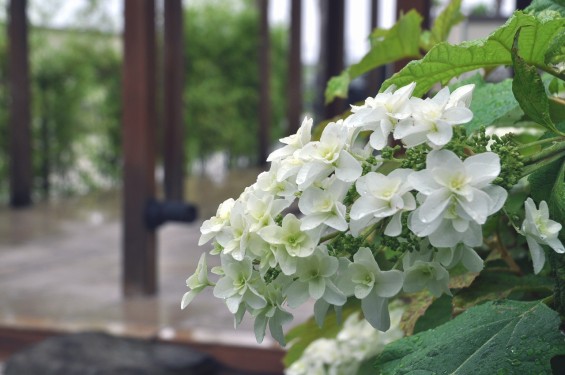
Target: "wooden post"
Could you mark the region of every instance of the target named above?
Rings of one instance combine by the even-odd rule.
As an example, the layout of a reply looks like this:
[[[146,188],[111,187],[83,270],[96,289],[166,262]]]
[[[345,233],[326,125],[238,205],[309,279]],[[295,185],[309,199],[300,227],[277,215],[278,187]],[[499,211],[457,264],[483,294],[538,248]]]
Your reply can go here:
[[[269,0],[258,0],[260,22],[259,31],[259,69],[260,79],[259,118],[259,127],[258,131],[259,151],[258,157],[260,166],[264,166],[267,164],[266,160],[269,151],[270,135],[271,110],[270,95],[270,37],[268,15]]]
[[[156,256],[155,231],[147,229],[145,222],[145,210],[148,200],[154,196],[155,190],[154,172],[155,162],[156,115],[155,100],[155,7],[154,0],[125,0],[124,60],[123,71],[123,151],[124,155],[123,212],[124,225],[123,242],[123,291],[125,296],[150,295],[156,292]]]
[[[183,61],[183,9],[181,0],[166,0],[164,6],[164,89],[164,131],[163,140],[165,197],[169,200],[182,201],[184,193],[184,132],[182,115],[183,111],[183,74],[184,70]]]
[[[324,26],[325,30],[324,34],[325,54],[325,73],[324,90],[330,78],[337,75],[341,74],[344,68],[344,0],[325,0],[327,3],[327,14],[324,21]],[[325,106],[324,117],[329,118],[339,115],[345,108],[345,100],[336,98],[333,102]]]
[[[401,14],[405,14],[412,9],[414,9],[423,17],[422,26],[423,29],[429,29],[431,25],[430,12],[432,0],[397,0],[397,20]],[[402,59],[404,60],[397,61],[394,65],[396,72],[402,69],[407,63],[411,61],[410,59]]]
[[[531,4],[531,0],[515,0],[515,4],[516,10],[522,10],[529,6]]]
[[[27,0],[10,0],[8,14],[8,45],[9,93],[11,101],[9,106],[10,116],[9,124],[10,146],[9,152],[10,156],[10,203],[12,207],[24,207],[31,204],[32,169],[31,152],[30,97],[28,50],[26,8]]]
[[[288,123],[288,135],[295,134],[299,128],[301,120],[300,118],[302,110],[302,74],[301,51],[301,34],[302,0],[291,0],[290,46],[288,68],[288,97],[287,95],[288,107],[287,117]]]
[[[367,90],[366,95],[374,97],[378,92],[381,85],[384,80],[385,72],[385,67],[383,66],[369,72],[367,75]],[[378,13],[379,0],[371,0],[370,29],[370,33],[379,26],[378,23]]]

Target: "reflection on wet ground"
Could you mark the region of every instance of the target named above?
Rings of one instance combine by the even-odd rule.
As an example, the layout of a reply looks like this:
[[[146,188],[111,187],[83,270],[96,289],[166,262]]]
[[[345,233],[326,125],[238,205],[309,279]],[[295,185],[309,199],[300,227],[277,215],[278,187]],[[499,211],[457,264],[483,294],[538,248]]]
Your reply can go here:
[[[186,200],[196,203],[200,210],[200,220],[192,224],[167,224],[158,231],[158,260],[159,292],[157,296],[124,300],[121,295],[121,226],[120,219],[121,201],[119,192],[100,192],[81,197],[69,198],[47,203],[37,203],[31,208],[20,210],[0,209],[0,304],[0,325],[12,327],[50,329],[69,331],[100,329],[112,333],[139,337],[186,338],[215,342],[219,341],[244,345],[255,345],[251,321],[245,321],[237,331],[233,331],[233,321],[223,302],[214,298],[210,290],[205,291],[187,310],[180,310],[180,300],[186,290],[185,279],[195,268],[201,253],[208,249],[197,246],[201,221],[214,214],[219,203],[230,197],[237,197],[244,187],[254,183],[258,170],[247,170],[228,173],[222,183],[208,178],[189,178],[186,185]],[[297,322],[307,317],[309,306],[296,313]],[[264,345],[273,345],[273,341],[266,339]],[[217,265],[215,261],[210,261],[210,266]]]

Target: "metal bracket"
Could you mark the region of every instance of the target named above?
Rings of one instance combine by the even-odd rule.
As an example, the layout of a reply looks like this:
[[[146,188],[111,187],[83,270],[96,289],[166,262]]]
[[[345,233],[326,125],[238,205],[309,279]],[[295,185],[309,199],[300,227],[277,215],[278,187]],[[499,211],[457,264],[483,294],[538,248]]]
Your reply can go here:
[[[195,221],[198,216],[197,206],[193,205],[193,204],[180,201],[158,201],[155,199],[149,199],[146,205],[145,214],[145,222],[147,227],[152,230],[156,229],[163,224],[171,221],[189,223]]]

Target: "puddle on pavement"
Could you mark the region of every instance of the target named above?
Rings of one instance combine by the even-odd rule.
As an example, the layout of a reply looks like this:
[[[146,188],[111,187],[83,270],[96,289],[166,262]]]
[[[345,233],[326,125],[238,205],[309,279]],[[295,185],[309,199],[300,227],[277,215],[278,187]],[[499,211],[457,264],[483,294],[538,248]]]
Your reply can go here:
[[[0,207],[0,245],[15,245],[44,236],[60,235],[64,226],[73,225],[95,226],[105,223],[118,221],[121,217],[121,190],[116,189],[107,191],[97,191],[81,196],[55,198],[49,201],[37,202],[28,208],[14,210],[6,206]],[[238,169],[223,172],[221,177],[206,175],[197,175],[189,176],[185,182],[185,200],[198,206],[199,220],[205,220],[214,215],[219,204],[229,197],[237,198],[246,186],[252,185],[260,171],[259,169]],[[158,192],[158,196],[162,196],[162,192]]]

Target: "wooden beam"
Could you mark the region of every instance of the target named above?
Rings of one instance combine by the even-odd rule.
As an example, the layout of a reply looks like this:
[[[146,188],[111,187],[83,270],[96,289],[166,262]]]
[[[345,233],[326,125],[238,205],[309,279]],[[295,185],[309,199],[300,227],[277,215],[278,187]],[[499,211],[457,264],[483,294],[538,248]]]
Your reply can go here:
[[[385,67],[383,66],[369,72],[367,75],[367,93],[366,91],[367,96],[375,96],[378,92],[383,81],[385,76]],[[370,3],[371,10],[370,19],[370,28],[369,32],[372,33],[373,30],[379,26],[378,22],[379,10],[379,0],[371,0]]]
[[[10,0],[8,8],[8,48],[9,94],[11,101],[9,108],[10,118],[9,122],[10,186],[10,203],[12,207],[24,207],[31,204],[32,177],[30,106],[30,94],[27,27],[26,8],[27,0]]]
[[[287,114],[288,126],[288,135],[295,134],[300,126],[302,109],[302,73],[301,50],[301,40],[302,24],[301,20],[302,14],[302,0],[291,0],[291,7],[290,44],[289,52],[288,69],[288,79],[287,100],[288,110]]]
[[[397,19],[401,17],[399,16],[406,13],[412,9],[414,9],[423,17],[422,26],[423,29],[429,29],[431,26],[431,22],[430,11],[432,3],[432,0],[397,0]],[[411,61],[410,59],[402,59],[404,60],[397,61],[394,65],[396,72],[402,69],[407,63]]]
[[[123,67],[123,144],[124,162],[123,207],[124,230],[123,235],[123,291],[125,296],[150,295],[156,293],[156,255],[155,232],[148,229],[145,223],[145,210],[148,200],[154,197],[155,189],[154,173],[155,161],[156,116],[155,99],[155,29],[154,25],[155,11],[154,0],[125,0],[124,60]]]
[[[531,0],[515,0],[515,6],[516,10],[522,10],[529,6],[531,4]]]
[[[259,125],[258,134],[259,148],[258,161],[260,166],[264,166],[267,164],[266,159],[269,153],[270,137],[271,110],[270,91],[270,36],[268,14],[269,0],[257,0],[258,4],[260,21],[259,24],[259,72],[260,76],[259,101]]]
[[[327,13],[324,24],[324,30],[325,58],[325,73],[324,90],[330,78],[337,75],[341,74],[344,68],[344,13],[345,11],[344,0],[325,0],[327,3]],[[345,110],[345,100],[336,98],[333,102],[325,106],[324,117],[331,118],[340,114]]]
[[[164,159],[164,175],[165,195],[168,200],[182,201],[184,193],[184,173],[185,169],[184,148],[183,99],[184,68],[183,63],[183,9],[181,0],[166,0],[164,4],[164,121],[163,149]]]

